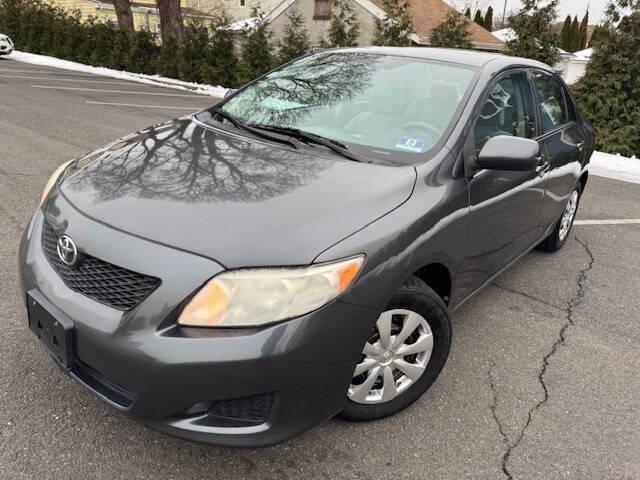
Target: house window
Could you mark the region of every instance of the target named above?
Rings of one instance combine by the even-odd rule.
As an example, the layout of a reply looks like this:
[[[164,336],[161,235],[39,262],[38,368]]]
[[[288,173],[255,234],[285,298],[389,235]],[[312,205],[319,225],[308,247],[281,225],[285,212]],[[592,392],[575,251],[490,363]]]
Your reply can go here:
[[[240,0],[240,6],[242,7],[246,6],[246,0]]]
[[[315,7],[313,19],[316,20],[327,20],[331,18],[331,13],[330,0],[315,0]]]

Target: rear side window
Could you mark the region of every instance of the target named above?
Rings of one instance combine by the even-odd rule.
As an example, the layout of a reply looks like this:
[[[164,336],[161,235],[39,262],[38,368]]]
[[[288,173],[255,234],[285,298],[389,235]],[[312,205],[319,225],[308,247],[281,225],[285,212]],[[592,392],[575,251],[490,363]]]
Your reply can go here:
[[[529,83],[525,73],[519,72],[504,77],[495,83],[481,111],[474,130],[476,152],[479,151],[490,138],[500,135],[506,135],[527,138],[531,138],[535,135],[532,98]]]
[[[571,120],[570,114],[564,89],[556,79],[549,75],[541,73],[534,73],[534,83],[540,107],[543,131],[547,132],[567,123]]]

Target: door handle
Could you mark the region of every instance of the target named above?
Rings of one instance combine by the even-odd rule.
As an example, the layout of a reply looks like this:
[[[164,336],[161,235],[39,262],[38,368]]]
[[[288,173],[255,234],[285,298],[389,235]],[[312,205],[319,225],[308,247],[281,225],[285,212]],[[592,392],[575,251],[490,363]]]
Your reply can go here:
[[[577,146],[579,151],[583,151],[585,142],[583,141],[582,141],[577,144]]]

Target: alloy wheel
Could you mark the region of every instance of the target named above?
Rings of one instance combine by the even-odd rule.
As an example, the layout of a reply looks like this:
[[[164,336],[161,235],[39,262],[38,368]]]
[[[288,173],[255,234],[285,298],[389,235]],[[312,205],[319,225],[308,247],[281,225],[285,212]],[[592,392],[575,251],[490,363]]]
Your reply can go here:
[[[565,239],[570,230],[577,210],[578,202],[578,193],[575,189],[571,195],[564,212],[561,221],[559,232],[559,238],[561,242]]]
[[[356,366],[351,384],[348,391],[348,397],[354,402],[364,404],[377,404],[391,401],[405,391],[419,379],[425,371],[433,350],[433,335],[430,325],[422,315],[408,309],[393,309],[382,313],[376,323],[376,327],[363,349],[361,360]]]

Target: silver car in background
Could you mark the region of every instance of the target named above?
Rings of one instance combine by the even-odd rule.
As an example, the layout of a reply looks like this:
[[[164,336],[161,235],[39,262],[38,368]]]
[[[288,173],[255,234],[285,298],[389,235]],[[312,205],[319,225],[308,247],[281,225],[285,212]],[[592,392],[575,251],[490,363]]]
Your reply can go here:
[[[0,56],[4,55],[8,55],[12,53],[14,49],[14,45],[12,41],[8,36],[1,33],[0,34]]]

